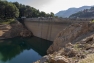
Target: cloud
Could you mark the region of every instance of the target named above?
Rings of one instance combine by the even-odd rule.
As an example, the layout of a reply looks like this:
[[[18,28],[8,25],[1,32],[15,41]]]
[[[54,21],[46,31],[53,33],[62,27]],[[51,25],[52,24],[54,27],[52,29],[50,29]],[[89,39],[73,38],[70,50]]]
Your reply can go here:
[[[29,5],[38,9],[42,8],[44,6],[49,4],[55,0],[20,0],[17,2],[20,2],[24,4]],[[16,1],[17,1],[18,0],[16,0]]]

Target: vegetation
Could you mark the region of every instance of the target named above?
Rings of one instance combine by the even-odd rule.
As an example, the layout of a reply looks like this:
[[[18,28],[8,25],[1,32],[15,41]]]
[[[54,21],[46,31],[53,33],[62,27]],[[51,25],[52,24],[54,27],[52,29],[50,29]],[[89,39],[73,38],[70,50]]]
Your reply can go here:
[[[86,58],[81,60],[79,63],[94,63],[94,54],[89,54],[89,56],[88,54]]]
[[[0,1],[0,19],[10,19],[15,18],[19,16],[19,9],[13,4],[9,2],[5,1]]]
[[[8,1],[6,0],[0,0],[1,1]]]
[[[54,15],[55,14],[51,12],[50,14],[46,14],[45,12],[41,11],[41,12],[37,9],[34,8],[27,5],[23,5],[18,3],[19,2],[13,2],[13,5],[14,3],[19,10],[19,14],[20,12],[19,17],[20,18],[24,16],[29,18],[34,17],[53,17]]]
[[[93,18],[94,16],[94,7],[89,8],[91,9],[85,9],[82,11],[80,11],[76,13],[71,15],[70,18]]]
[[[17,22],[14,20],[16,19],[7,19],[3,20],[5,19],[0,19],[0,23],[5,24],[9,24]]]
[[[7,22],[8,20],[7,19],[13,20],[12,19],[24,17],[30,18],[34,17],[32,18],[39,17],[54,17],[54,13],[51,12],[50,15],[48,12],[48,14],[42,11],[38,11],[40,10],[34,8],[27,5],[24,5],[17,2],[9,2],[5,0],[0,0],[0,20],[1,22],[0,23],[2,23],[2,21]]]

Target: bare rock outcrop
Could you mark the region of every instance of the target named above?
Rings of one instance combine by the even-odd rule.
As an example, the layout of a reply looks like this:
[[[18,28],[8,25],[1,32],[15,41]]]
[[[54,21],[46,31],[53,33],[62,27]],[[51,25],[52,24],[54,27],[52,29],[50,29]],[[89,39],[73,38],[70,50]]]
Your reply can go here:
[[[53,43],[49,48],[47,51],[48,53],[49,54],[45,56],[41,59],[34,63],[93,63],[94,61],[94,55],[93,57],[94,53],[94,23],[89,23],[85,22],[83,23],[78,23],[71,25],[67,28],[63,30],[58,34],[56,39],[55,39]]]
[[[94,34],[93,34],[89,36],[88,36],[85,38],[79,41],[74,44],[69,43],[67,44],[58,51],[53,53],[54,54],[49,54],[45,56],[36,62],[34,63],[93,63],[94,61]]]
[[[33,36],[32,32],[27,29],[20,23],[16,22],[17,23],[7,24],[8,25],[1,24],[0,27],[0,39],[4,39],[11,38],[19,36],[24,37],[28,37]]]
[[[54,41],[52,45],[51,45],[47,51],[48,55],[50,53],[52,53],[61,49],[63,48],[61,47],[64,47],[67,43],[72,42],[70,43],[74,43],[86,37],[86,35],[90,35],[88,34],[93,33],[94,29],[94,23],[84,22],[80,23],[77,23],[73,24],[66,28],[61,31],[57,36],[57,37]],[[91,38],[90,40],[92,40]]]
[[[33,63],[69,63],[69,60],[66,58],[62,56],[58,55],[54,56],[52,53],[51,55],[47,55],[42,58],[39,60]]]

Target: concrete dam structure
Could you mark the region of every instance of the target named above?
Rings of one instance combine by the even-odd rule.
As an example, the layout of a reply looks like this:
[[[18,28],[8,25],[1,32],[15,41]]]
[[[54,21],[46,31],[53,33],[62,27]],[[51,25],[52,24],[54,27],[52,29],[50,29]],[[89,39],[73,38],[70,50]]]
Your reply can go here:
[[[77,20],[63,19],[45,19],[31,18],[25,18],[24,21],[25,26],[32,32],[34,36],[48,40],[52,41],[56,38],[57,34],[65,28],[72,24],[72,23],[83,22],[88,22],[91,20],[86,20],[88,19],[84,20],[79,19]]]

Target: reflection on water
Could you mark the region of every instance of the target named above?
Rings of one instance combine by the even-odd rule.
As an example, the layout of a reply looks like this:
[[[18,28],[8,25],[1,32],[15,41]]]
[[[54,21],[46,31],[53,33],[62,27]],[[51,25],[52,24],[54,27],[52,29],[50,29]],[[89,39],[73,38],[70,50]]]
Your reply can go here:
[[[29,38],[24,38],[18,37],[16,38],[8,39],[4,40],[0,40],[0,63],[32,63],[37,60],[39,59],[46,54],[46,51],[48,48],[52,43],[53,42],[49,41],[35,37]]]

